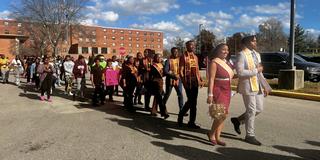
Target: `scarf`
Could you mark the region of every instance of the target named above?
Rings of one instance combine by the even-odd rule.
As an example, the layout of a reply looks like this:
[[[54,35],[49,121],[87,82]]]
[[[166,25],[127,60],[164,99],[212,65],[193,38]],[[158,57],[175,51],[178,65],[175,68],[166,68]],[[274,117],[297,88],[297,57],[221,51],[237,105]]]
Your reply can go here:
[[[245,49],[244,51],[243,49],[243,52],[245,56],[247,63],[249,71],[250,70],[254,70],[256,67],[256,65],[252,54],[250,50],[249,49]],[[256,92],[259,91],[258,79],[256,75],[251,77],[250,78],[250,82],[251,90],[252,92]]]
[[[200,82],[200,76],[198,63],[197,58],[192,52],[190,53],[186,51],[182,58],[183,61],[181,62],[184,68],[183,81],[185,87],[191,88],[193,84],[192,83],[192,78],[196,78],[199,86]],[[192,68],[195,68],[195,70],[192,70]],[[197,77],[194,77],[195,76]]]
[[[234,73],[232,69],[226,62],[219,58],[215,58],[213,61],[220,65],[222,68],[228,72],[230,80],[231,81],[234,75]]]
[[[169,64],[170,72],[171,72],[175,75],[179,75],[179,59],[177,58],[174,59],[174,58],[170,59],[169,60]],[[174,86],[178,86],[179,82],[179,79],[175,80],[176,79],[171,79],[170,82],[170,84]]]

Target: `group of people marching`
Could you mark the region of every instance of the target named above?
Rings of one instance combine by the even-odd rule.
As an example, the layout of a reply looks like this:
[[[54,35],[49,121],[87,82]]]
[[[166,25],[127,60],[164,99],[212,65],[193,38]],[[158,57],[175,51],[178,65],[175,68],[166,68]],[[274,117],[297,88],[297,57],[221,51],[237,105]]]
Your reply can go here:
[[[144,53],[144,59],[139,52],[136,58],[130,55],[122,67],[120,84],[124,91],[124,103],[129,111],[134,111],[133,105],[136,99],[135,96],[141,97],[140,93],[143,89],[145,101],[145,109],[151,112],[151,115],[156,115],[157,111],[157,106],[159,106],[161,115],[165,119],[169,117],[166,106],[167,101],[173,88],[177,91],[179,111],[177,123],[179,127],[183,126],[183,118],[190,110],[189,120],[187,127],[195,129],[201,128],[196,123],[198,89],[205,84],[201,77],[199,72],[197,56],[195,54],[195,43],[189,40],[186,44],[186,51],[180,55],[178,48],[173,47],[171,50],[171,55],[167,60],[163,66],[160,54],[154,54],[147,49]],[[223,43],[216,46],[212,53],[208,57],[208,94],[207,103],[211,106],[222,106],[223,115],[218,118],[212,114],[214,120],[211,129],[207,134],[208,138],[212,145],[221,145],[225,147],[226,143],[222,141],[220,137],[223,127],[223,123],[229,112],[230,101],[232,96],[231,85],[231,80],[238,77],[238,84],[237,91],[242,95],[246,110],[241,116],[230,118],[236,132],[241,135],[240,125],[245,123],[246,133],[245,141],[251,144],[258,145],[262,145],[255,137],[255,116],[262,112],[263,108],[263,98],[268,95],[271,89],[265,80],[262,73],[263,69],[261,62],[260,54],[257,51],[256,36],[247,36],[242,39],[242,48],[241,52],[237,54],[237,60],[234,65],[230,60],[229,50],[228,45]],[[149,106],[150,98],[153,94],[154,99],[151,109]],[[182,88],[184,88],[187,99],[185,103],[183,97]],[[167,76],[164,83],[163,76]],[[213,109],[216,113],[218,109]]]
[[[201,128],[196,123],[198,89],[205,84],[200,75],[198,64],[198,59],[195,53],[195,45],[194,41],[186,41],[186,51],[181,54],[178,48],[174,47],[171,50],[171,55],[164,63],[160,54],[156,54],[152,49],[145,49],[144,56],[139,51],[136,56],[128,55],[124,61],[120,64],[115,55],[111,59],[105,60],[103,55],[91,56],[88,64],[81,54],[76,62],[68,54],[63,61],[60,57],[54,60],[47,57],[41,58],[32,58],[23,63],[18,57],[10,63],[5,57],[1,57],[0,64],[3,82],[7,84],[10,68],[16,72],[16,85],[20,84],[19,76],[25,68],[28,82],[33,82],[35,87],[41,91],[40,99],[51,102],[52,87],[60,86],[60,81],[65,80],[65,94],[76,96],[83,100],[86,86],[86,73],[90,70],[90,78],[94,91],[92,98],[92,102],[93,106],[104,104],[106,95],[109,95],[109,101],[113,102],[113,94],[118,91],[118,84],[123,90],[123,103],[126,109],[131,112],[135,112],[134,105],[138,104],[143,105],[141,98],[144,94],[144,108],[151,113],[151,115],[156,116],[159,108],[161,116],[166,120],[169,116],[166,106],[173,87],[177,93],[179,112],[177,121],[179,126],[183,127],[183,118],[189,114],[189,120],[187,127],[195,129]],[[239,78],[237,90],[242,96],[247,111],[238,117],[230,118],[236,132],[241,135],[240,125],[245,123],[246,133],[245,141],[255,145],[262,145],[255,137],[255,118],[263,109],[263,102],[264,96],[267,96],[271,89],[266,83],[262,73],[263,69],[260,56],[256,49],[256,36],[247,36],[242,39],[242,43],[243,47],[241,52],[237,54],[237,60],[235,64],[230,63],[229,56],[230,58],[228,45],[223,43],[216,46],[212,53],[208,57],[208,72],[207,76],[208,92],[207,102],[213,109],[216,114],[218,106],[222,106],[222,110],[223,115],[218,118],[214,115],[211,129],[207,135],[209,140],[212,145],[226,145],[220,137],[223,128],[223,124],[229,112],[230,101],[232,96],[231,91],[231,80],[236,77]],[[183,87],[187,98],[184,104]],[[152,95],[154,98],[150,108],[150,101]],[[76,89],[71,89],[75,83]],[[162,77],[166,77],[165,82]]]

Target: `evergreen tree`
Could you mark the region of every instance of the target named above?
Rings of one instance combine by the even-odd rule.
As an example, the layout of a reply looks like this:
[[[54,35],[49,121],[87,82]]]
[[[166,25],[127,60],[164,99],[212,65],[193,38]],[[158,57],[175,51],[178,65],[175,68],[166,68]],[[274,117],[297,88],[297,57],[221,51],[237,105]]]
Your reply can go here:
[[[306,44],[306,38],[305,31],[301,25],[299,24],[297,24],[295,28],[295,45],[294,43],[295,48],[295,52],[297,52],[297,53],[305,51],[307,47]],[[289,41],[290,43],[290,39],[289,37]]]

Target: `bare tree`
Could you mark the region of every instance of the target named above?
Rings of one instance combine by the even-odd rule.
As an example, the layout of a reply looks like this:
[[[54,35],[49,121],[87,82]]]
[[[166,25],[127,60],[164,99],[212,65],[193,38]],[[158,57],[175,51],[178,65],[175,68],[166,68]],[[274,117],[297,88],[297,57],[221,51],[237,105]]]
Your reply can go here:
[[[197,45],[201,45],[200,48],[200,53],[197,53],[203,55],[204,57],[208,55],[208,54],[212,52],[213,48],[215,45],[216,41],[216,37],[213,32],[209,31],[210,30],[203,29],[202,31],[201,29],[200,35],[195,36],[195,39],[197,43],[198,41]]]
[[[32,34],[40,37],[42,42],[47,42],[51,47],[54,56],[58,54],[58,45],[68,33],[68,30],[71,25],[77,25],[84,17],[82,12],[85,7],[87,0],[20,0],[19,5],[13,6],[14,10],[13,17],[22,22],[37,25],[37,31]]]
[[[185,49],[184,50],[185,41],[180,37],[176,37],[174,41],[175,46],[178,48],[179,48],[180,52],[180,53],[184,53]]]
[[[281,47],[283,49],[287,49],[287,37],[285,33],[284,32],[282,23],[279,20],[272,18],[265,21],[265,22],[259,25],[259,31],[257,35],[257,39],[259,48],[261,51],[280,51]]]
[[[228,37],[227,39],[227,43],[229,47],[229,50],[231,54],[236,54],[241,51],[242,48],[241,41],[242,38],[248,34],[242,32],[238,32],[236,33],[235,33],[231,36],[233,37]]]

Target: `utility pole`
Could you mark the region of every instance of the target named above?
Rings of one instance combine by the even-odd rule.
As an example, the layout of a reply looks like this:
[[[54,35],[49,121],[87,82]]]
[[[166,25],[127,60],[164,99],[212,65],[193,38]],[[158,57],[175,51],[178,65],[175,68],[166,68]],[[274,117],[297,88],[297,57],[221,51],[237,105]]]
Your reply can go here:
[[[295,69],[294,62],[294,54],[295,50],[294,52],[295,36],[295,0],[291,0],[291,7],[290,24],[290,38],[289,55],[289,69]]]
[[[290,31],[290,37],[289,56],[289,62],[287,66],[288,69],[283,69],[279,71],[278,85],[279,89],[287,89],[294,90],[299,89],[304,87],[304,70],[297,70],[294,65],[294,48],[295,28],[295,0],[291,0],[291,8]]]
[[[202,44],[201,39],[202,41],[201,33],[203,24],[199,24],[199,39],[198,50],[198,54],[201,54],[201,42]]]

